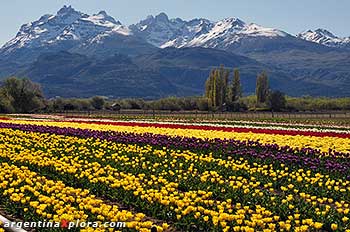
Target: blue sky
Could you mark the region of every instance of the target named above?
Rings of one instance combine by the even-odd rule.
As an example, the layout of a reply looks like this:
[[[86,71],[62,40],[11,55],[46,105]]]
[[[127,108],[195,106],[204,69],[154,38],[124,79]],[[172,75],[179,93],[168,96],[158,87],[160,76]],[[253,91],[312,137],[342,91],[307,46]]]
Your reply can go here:
[[[85,13],[91,14],[96,13],[100,10],[105,10],[112,16],[123,23],[128,25],[136,22],[151,14],[157,14],[161,12],[167,13],[170,18],[175,17],[180,17],[186,19],[203,17],[213,20],[218,20],[227,17],[237,17],[247,22],[254,22],[260,25],[279,28],[288,32],[294,34],[307,29],[325,28],[340,36],[350,36],[350,0],[344,0],[238,0],[175,0],[171,1],[167,0],[129,0],[125,1],[115,0],[1,0],[0,15],[0,46],[15,35],[22,24],[36,20],[42,15],[48,13],[54,14],[60,8],[64,5],[71,5],[76,9]]]

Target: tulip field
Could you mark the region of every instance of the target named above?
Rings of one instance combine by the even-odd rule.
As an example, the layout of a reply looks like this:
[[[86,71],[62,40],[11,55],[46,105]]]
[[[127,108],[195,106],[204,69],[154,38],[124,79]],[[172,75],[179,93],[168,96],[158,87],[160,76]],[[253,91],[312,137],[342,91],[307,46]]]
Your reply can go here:
[[[77,118],[57,118],[36,119],[2,117],[0,121],[0,215],[18,221],[47,221],[60,222],[64,221],[125,222],[125,227],[119,231],[344,231],[350,231],[350,128],[345,126],[328,126],[318,125],[310,126],[246,122],[227,125],[215,123],[180,123],[149,121],[120,121]],[[88,227],[71,229],[75,231],[113,231],[113,228]],[[65,231],[62,227],[41,231]]]

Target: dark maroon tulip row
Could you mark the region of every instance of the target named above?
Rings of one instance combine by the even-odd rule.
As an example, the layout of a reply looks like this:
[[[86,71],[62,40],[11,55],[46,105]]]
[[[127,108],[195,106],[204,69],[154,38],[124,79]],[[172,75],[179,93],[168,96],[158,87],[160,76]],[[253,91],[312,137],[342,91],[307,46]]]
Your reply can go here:
[[[298,135],[320,137],[331,137],[346,138],[350,138],[350,134],[346,133],[336,132],[309,131],[297,130],[293,129],[285,130],[266,128],[255,128],[233,127],[218,126],[198,125],[185,125],[181,124],[161,123],[134,122],[108,122],[89,120],[90,121],[74,120],[70,120],[67,122],[72,122],[86,124],[110,125],[119,126],[127,126],[150,127],[163,128],[184,129],[207,130],[217,131],[245,133],[252,132],[252,133],[267,134],[289,135],[293,136]]]
[[[297,149],[286,146],[282,147],[275,144],[262,144],[256,141],[242,141],[230,139],[203,139],[192,137],[171,137],[164,135],[153,134],[147,133],[143,134],[127,133],[123,132],[90,130],[86,129],[53,127],[49,126],[26,125],[7,123],[0,123],[0,128],[18,129],[23,131],[45,133],[86,138],[91,137],[121,143],[147,145],[179,149],[187,149],[199,152],[208,152],[212,151],[216,157],[224,158],[228,156],[250,158],[255,158],[263,161],[267,160],[268,162],[275,161],[294,165],[298,167],[305,167],[313,169],[323,170],[327,172],[341,172],[350,178],[350,153],[341,153],[330,150],[327,154],[318,150],[309,148]]]

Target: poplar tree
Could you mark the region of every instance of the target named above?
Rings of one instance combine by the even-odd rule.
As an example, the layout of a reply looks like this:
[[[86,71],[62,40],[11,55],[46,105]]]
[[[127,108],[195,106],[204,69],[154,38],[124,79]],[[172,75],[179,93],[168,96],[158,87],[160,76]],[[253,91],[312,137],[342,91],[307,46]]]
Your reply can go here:
[[[259,75],[258,76],[256,82],[256,91],[257,103],[265,103],[267,100],[269,92],[269,84],[267,75],[265,71],[264,71]]]
[[[233,78],[232,83],[230,87],[230,91],[228,97],[229,95],[229,101],[232,103],[237,101],[242,95],[242,89],[240,79],[240,74],[238,69],[234,69],[233,76]]]

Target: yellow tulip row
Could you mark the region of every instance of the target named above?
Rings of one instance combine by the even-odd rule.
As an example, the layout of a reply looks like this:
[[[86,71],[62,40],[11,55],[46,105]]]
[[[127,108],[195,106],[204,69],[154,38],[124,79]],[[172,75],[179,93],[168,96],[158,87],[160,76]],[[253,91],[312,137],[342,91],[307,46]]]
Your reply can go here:
[[[152,152],[166,160],[168,150],[156,150],[152,151],[150,146],[125,145],[109,143],[105,141],[94,142],[90,139],[82,139],[71,137],[14,131],[4,129],[6,135],[12,134],[15,136],[2,136],[3,141],[7,141],[6,145],[9,150],[1,155],[16,161],[29,162],[39,166],[48,166],[53,165],[57,171],[72,173],[77,178],[87,177],[92,183],[99,182],[106,184],[113,188],[122,187],[126,190],[132,190],[134,194],[151,203],[158,202],[164,205],[173,205],[178,219],[193,212],[196,217],[200,217],[205,221],[211,220],[214,225],[219,225],[227,230],[231,228],[226,225],[231,221],[235,221],[242,228],[253,228],[257,226],[274,230],[274,226],[278,222],[281,227],[286,229],[290,228],[292,221],[296,224],[295,228],[307,229],[311,226],[317,229],[321,224],[310,219],[296,220],[292,217],[286,221],[278,221],[271,211],[259,206],[254,210],[240,205],[232,206],[229,199],[225,201],[216,201],[210,199],[213,193],[201,190],[184,192],[177,191],[179,181],[184,180],[192,175],[199,175],[198,171],[194,168],[194,163],[199,162],[216,163],[224,167],[240,170],[250,171],[249,175],[255,172],[266,173],[271,166],[255,164],[256,168],[251,168],[245,160],[234,160],[230,161],[215,159],[211,156],[198,155],[190,152],[180,152],[170,151],[172,162],[147,163],[145,159],[148,153]],[[176,169],[161,172],[147,179],[144,175],[135,176],[130,173],[123,173],[110,166],[102,167],[98,162],[88,162],[85,158],[91,158],[95,157],[102,160],[115,159],[134,166],[141,167],[146,163],[145,169],[156,172],[158,168],[168,166]],[[248,179],[233,176],[227,181],[216,172],[203,172],[200,178],[206,183],[209,179],[212,183],[227,184],[234,189],[253,191],[257,197],[264,192],[259,190],[257,182],[254,178]],[[10,144],[13,143],[30,145],[35,143],[36,148],[44,147],[48,150],[44,151],[26,148],[20,145],[16,147]],[[187,171],[178,167],[182,163],[175,163],[179,160],[184,160],[183,165],[187,163],[191,164]],[[123,154],[132,152],[140,155],[131,159]],[[289,172],[274,171],[268,175],[277,176]],[[109,156],[105,153],[106,149],[120,151]],[[168,182],[166,177],[176,175],[175,182]],[[90,151],[87,147],[95,147],[94,152]],[[156,184],[160,189],[151,189]],[[58,152],[62,158],[54,157]],[[72,146],[72,144],[87,145],[83,146]],[[208,207],[200,207],[201,203]],[[268,183],[266,187],[272,187]],[[243,220],[248,217],[251,220]],[[18,157],[18,149],[20,154]]]
[[[87,212],[91,213],[96,216],[97,221],[101,223],[106,220],[119,222],[126,222],[126,227],[136,229],[140,231],[149,231],[154,222],[145,220],[145,215],[141,213],[135,214],[126,210],[119,210],[117,205],[110,205],[90,194],[88,190],[78,189],[66,186],[63,182],[50,180],[43,176],[41,176],[25,167],[19,167],[5,163],[0,163],[0,179],[1,183],[0,187],[3,191],[3,196],[6,196],[13,202],[26,206],[22,211],[27,212],[31,207],[35,213],[46,219],[58,222],[62,220],[74,221],[78,220],[85,221],[89,219]],[[158,226],[159,231],[161,231],[169,226],[165,223],[162,227]]]
[[[333,137],[323,137],[305,136],[295,136],[271,134],[250,133],[216,131],[189,129],[179,129],[163,128],[149,127],[127,126],[123,126],[81,123],[71,122],[45,121],[7,120],[0,120],[0,122],[10,123],[11,122],[19,124],[41,125],[46,126],[69,127],[73,128],[88,129],[106,131],[116,131],[142,134],[147,133],[159,134],[171,136],[175,136],[192,137],[213,139],[215,138],[228,139],[232,139],[244,141],[250,140],[253,141],[259,141],[264,144],[276,144],[280,146],[288,146],[294,148],[310,148],[317,149],[323,152],[327,152],[331,149],[341,152],[350,152],[350,139]]]

